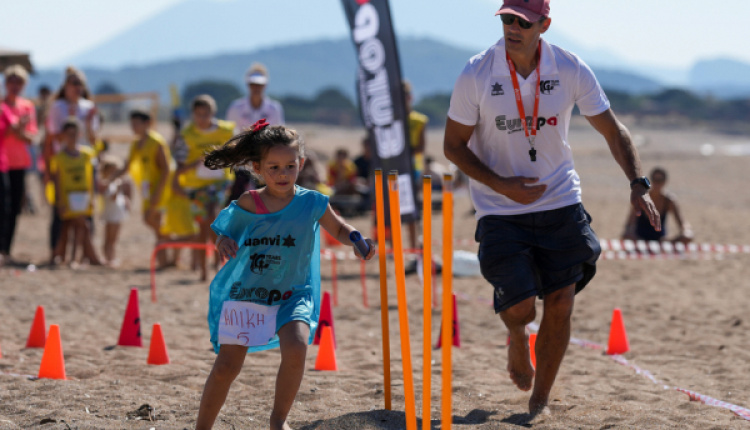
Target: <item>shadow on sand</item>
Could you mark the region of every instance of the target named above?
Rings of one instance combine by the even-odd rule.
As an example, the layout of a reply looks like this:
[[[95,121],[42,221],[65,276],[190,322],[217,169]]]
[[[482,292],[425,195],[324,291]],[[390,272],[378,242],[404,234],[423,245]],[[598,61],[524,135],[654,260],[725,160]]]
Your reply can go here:
[[[298,430],[324,430],[357,429],[398,430],[404,429],[406,420],[404,411],[373,410],[373,411],[362,412],[346,414],[329,420],[319,420],[305,426],[299,427]],[[482,424],[487,422],[490,416],[494,415],[498,412],[491,412],[475,409],[470,412],[464,417],[454,415],[452,418],[453,424]],[[440,428],[440,419],[431,420],[430,428],[436,430]],[[418,418],[417,427],[422,429],[422,420]]]

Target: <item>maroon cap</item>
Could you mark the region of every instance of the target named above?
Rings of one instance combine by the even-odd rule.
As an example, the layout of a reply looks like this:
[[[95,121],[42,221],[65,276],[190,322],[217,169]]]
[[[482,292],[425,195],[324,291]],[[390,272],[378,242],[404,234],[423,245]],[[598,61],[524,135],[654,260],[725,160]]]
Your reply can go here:
[[[537,22],[543,17],[548,17],[550,10],[550,0],[504,0],[502,7],[497,12],[495,15],[510,14],[518,16],[530,22]]]

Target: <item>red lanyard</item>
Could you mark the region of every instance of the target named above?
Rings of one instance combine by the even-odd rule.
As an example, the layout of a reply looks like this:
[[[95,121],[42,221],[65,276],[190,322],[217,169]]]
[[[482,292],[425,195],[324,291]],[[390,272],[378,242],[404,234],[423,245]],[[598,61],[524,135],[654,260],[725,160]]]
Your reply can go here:
[[[536,162],[536,151],[534,145],[537,131],[538,115],[541,89],[540,85],[541,81],[540,67],[541,63],[541,40],[537,52],[537,65],[536,70],[537,78],[535,99],[531,127],[531,131],[529,131],[529,127],[526,120],[526,116],[515,67],[506,50],[506,58],[509,68],[513,85],[516,102],[525,134],[529,142],[531,148],[529,151],[530,158],[532,162]]]

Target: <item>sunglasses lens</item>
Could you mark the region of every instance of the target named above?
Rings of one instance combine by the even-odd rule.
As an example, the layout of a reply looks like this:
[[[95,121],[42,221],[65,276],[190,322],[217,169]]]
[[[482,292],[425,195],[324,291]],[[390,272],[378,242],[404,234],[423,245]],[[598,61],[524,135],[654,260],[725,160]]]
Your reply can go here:
[[[500,16],[502,21],[505,25],[513,25],[517,18],[520,27],[523,29],[528,29],[532,27],[532,23],[514,15],[508,14],[504,14]]]

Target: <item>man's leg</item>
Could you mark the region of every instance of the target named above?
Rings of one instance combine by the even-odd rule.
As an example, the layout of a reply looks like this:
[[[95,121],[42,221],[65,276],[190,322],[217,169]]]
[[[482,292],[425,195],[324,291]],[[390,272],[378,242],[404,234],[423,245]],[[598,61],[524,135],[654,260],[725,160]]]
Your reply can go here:
[[[511,378],[517,387],[525,392],[531,389],[534,376],[534,369],[531,364],[528,340],[528,336],[526,332],[526,325],[535,320],[535,297],[532,296],[509,308],[500,313],[501,318],[508,329],[510,338],[510,342],[508,352],[508,369]]]
[[[544,307],[542,319],[536,343],[536,349],[537,365],[533,391],[529,403],[530,413],[535,414],[542,412],[548,403],[549,395],[567,348],[570,339],[571,325],[570,319],[573,311],[575,292],[575,283],[544,296]]]

